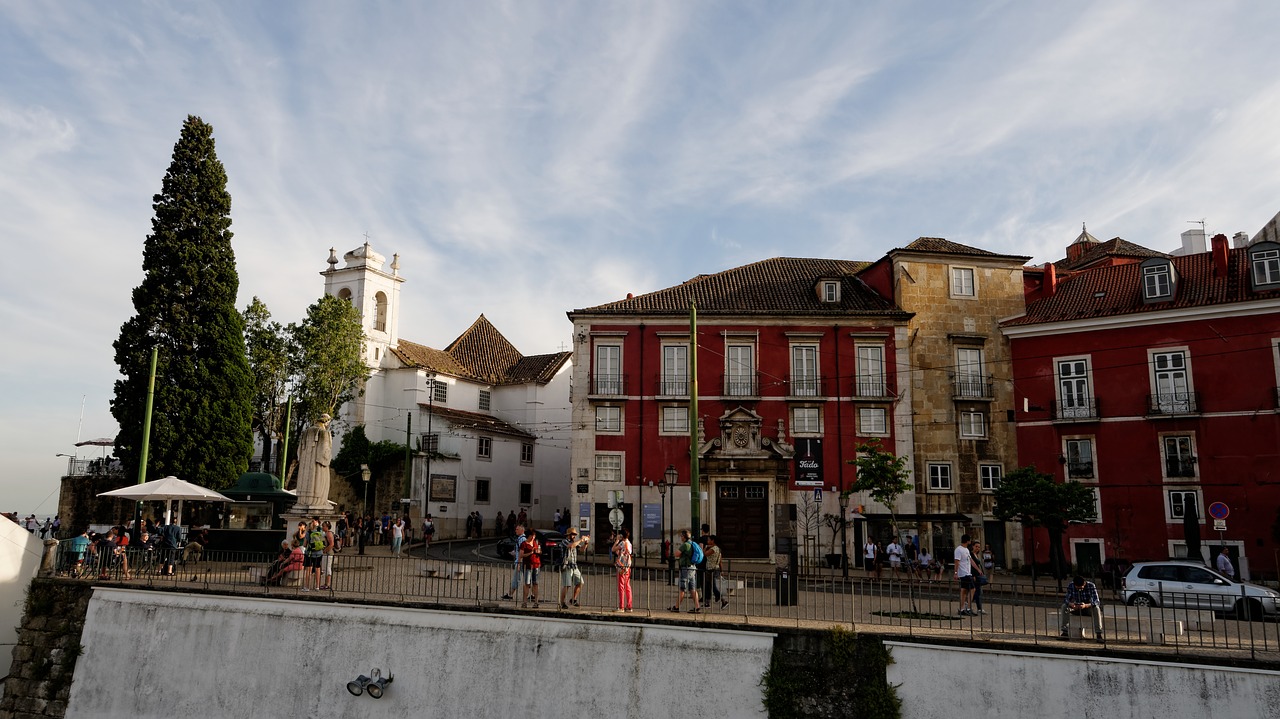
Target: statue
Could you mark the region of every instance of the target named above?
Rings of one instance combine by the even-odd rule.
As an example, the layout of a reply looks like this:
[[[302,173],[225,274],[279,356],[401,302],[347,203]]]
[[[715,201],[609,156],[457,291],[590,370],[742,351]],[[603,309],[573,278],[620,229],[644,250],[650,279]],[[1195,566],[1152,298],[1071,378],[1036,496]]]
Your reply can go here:
[[[298,449],[297,508],[310,508],[326,512],[329,510],[328,498],[330,482],[330,466],[332,443],[331,435],[327,425],[331,418],[328,414],[322,414],[316,423],[303,432]]]

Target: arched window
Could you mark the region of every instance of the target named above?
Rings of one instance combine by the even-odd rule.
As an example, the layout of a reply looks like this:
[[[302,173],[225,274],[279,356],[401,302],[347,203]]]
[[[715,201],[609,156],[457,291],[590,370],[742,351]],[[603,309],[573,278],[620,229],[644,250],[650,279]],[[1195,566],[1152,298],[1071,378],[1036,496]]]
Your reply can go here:
[[[379,292],[375,294],[376,314],[374,326],[374,330],[385,332],[387,320],[387,298],[384,292]]]
[[[349,288],[345,288],[340,289],[337,295],[339,299],[346,300],[344,301],[351,302],[352,300],[352,294]]]

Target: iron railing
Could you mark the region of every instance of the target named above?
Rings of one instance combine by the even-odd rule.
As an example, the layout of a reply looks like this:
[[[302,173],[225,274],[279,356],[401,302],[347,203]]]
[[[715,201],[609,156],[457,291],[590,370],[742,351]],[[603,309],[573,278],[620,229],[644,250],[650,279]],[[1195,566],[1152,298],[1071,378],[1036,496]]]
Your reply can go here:
[[[971,374],[952,374],[953,397],[957,399],[993,399],[993,385],[991,376]]]
[[[625,379],[625,375],[621,374],[595,374],[591,377],[590,386],[592,395],[606,396],[619,396],[624,394]]]
[[[892,397],[884,377],[880,376],[872,376],[870,377],[860,377],[855,380],[855,390],[857,398],[867,398],[879,400]]]
[[[788,379],[788,395],[792,397],[811,397],[815,398],[827,396],[826,395],[822,378],[815,375],[791,375]]]
[[[658,395],[669,397],[687,397],[689,394],[689,389],[690,383],[687,377],[683,375],[660,375],[658,379]]]
[[[1179,393],[1155,394],[1148,395],[1148,406],[1150,415],[1167,416],[1194,414],[1199,412],[1199,401],[1198,392],[1183,392]]]
[[[1074,398],[1068,402],[1060,402],[1055,400],[1052,404],[1052,415],[1055,420],[1094,420],[1100,417],[1097,398]]]
[[[750,397],[759,396],[758,377],[756,373],[747,374],[723,374],[723,396]]]

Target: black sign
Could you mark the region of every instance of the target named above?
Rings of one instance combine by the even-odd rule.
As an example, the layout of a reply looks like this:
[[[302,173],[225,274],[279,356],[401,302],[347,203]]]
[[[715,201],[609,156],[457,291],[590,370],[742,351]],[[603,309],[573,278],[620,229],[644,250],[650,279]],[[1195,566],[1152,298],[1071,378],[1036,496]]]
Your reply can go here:
[[[823,474],[822,438],[797,438],[796,443],[796,452],[795,456],[796,472],[796,486],[803,486],[824,487]]]

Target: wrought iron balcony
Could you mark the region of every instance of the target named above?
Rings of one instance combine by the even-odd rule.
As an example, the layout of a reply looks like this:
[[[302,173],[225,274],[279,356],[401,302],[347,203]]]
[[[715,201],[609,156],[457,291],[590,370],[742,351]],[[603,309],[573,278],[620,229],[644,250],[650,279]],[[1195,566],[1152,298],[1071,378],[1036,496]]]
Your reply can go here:
[[[987,400],[994,399],[992,377],[973,374],[951,374],[953,386],[953,395],[954,399]]]
[[[874,376],[872,377],[858,377],[855,381],[854,387],[857,398],[882,400],[891,397],[885,378],[880,376]]]
[[[1052,415],[1055,420],[1077,421],[1090,420],[1095,420],[1100,417],[1098,405],[1099,401],[1095,398],[1074,398],[1066,402],[1060,402],[1055,400],[1052,404]]]
[[[591,379],[591,394],[597,396],[619,396],[624,394],[625,379],[625,375],[619,374],[594,374]]]
[[[1196,477],[1196,472],[1195,465],[1196,457],[1167,457],[1165,461],[1165,477]]]
[[[754,397],[759,395],[758,386],[758,376],[754,373],[749,374],[727,374],[723,376],[723,396]]]
[[[660,375],[658,379],[658,395],[669,397],[687,397],[689,394],[690,381],[685,375]]]
[[[791,375],[788,380],[788,395],[794,397],[824,397],[826,394],[822,378],[814,375]]]
[[[1199,413],[1199,406],[1198,393],[1192,392],[1182,392],[1180,393],[1156,394],[1148,395],[1149,415],[1160,416],[1173,416]]]
[[[1069,478],[1091,478],[1095,476],[1094,471],[1094,464],[1092,460],[1087,461],[1071,461],[1067,462],[1067,473]]]

